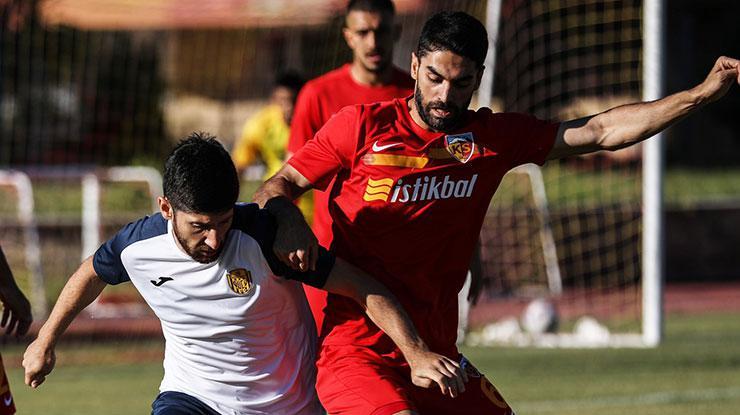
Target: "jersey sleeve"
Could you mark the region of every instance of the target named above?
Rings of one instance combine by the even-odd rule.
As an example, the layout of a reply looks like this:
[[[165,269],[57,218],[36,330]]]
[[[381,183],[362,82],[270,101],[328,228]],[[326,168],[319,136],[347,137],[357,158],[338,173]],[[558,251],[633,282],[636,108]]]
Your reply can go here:
[[[316,188],[323,192],[340,169],[350,169],[357,145],[358,139],[357,125],[361,106],[350,106],[344,108],[330,118],[327,122],[305,146],[295,153],[288,163],[297,170]]]
[[[274,275],[293,280],[299,281],[317,288],[323,288],[335,263],[335,255],[320,246],[319,255],[316,266],[316,270],[303,272],[294,270],[279,260],[274,253],[273,248],[277,227],[275,219],[268,211],[258,208],[256,204],[248,204],[246,205],[237,205],[235,213],[234,222],[232,226],[246,233],[256,240],[262,253]]]
[[[319,98],[310,82],[302,88],[298,95],[292,117],[288,145],[288,152],[292,154],[296,153],[308,143],[322,126],[322,122],[320,114],[320,105]]]
[[[93,256],[93,266],[96,273],[102,280],[111,285],[119,284],[130,280],[129,276],[121,260],[121,254],[125,248],[135,242],[168,232],[167,231],[167,222],[161,215],[156,214],[128,224],[98,249]]]
[[[489,130],[495,132],[497,138],[504,141],[511,156],[511,168],[528,163],[534,163],[540,165],[544,163],[554,144],[555,138],[560,124],[541,120],[531,115],[516,113],[499,113],[492,114]]]

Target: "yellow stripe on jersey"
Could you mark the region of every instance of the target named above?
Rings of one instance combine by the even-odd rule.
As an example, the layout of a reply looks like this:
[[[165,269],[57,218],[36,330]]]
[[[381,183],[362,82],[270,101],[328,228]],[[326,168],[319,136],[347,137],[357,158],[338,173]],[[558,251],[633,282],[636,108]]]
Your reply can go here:
[[[366,192],[363,196],[363,200],[367,202],[379,200],[380,201],[387,201],[388,197],[388,193],[384,193],[372,195]]]
[[[389,194],[391,190],[391,186],[387,186],[371,187],[369,184],[366,189],[365,193],[372,195],[379,194],[377,193],[382,193]]]
[[[429,158],[422,156],[409,156],[401,155],[379,154],[367,154],[362,158],[366,165],[385,166],[402,167],[421,168],[425,167],[429,160]]]
[[[444,148],[431,148],[428,150],[428,154],[429,158],[434,159],[440,159],[444,160],[447,159],[451,159],[454,157]]]
[[[388,187],[392,186],[394,182],[392,178],[387,178],[375,180],[371,178],[368,178],[368,185],[369,187],[384,186],[388,186]]]
[[[373,201],[377,200],[386,201],[390,193],[392,184],[395,182],[391,178],[387,178],[375,180],[371,178],[368,178],[368,182],[363,199],[367,202]]]

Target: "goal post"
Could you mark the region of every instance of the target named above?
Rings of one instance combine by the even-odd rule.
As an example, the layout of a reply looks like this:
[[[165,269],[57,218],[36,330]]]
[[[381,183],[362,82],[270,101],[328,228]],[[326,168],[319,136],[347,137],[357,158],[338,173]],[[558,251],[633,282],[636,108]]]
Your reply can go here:
[[[551,347],[655,347],[662,338],[662,140],[657,136],[635,151],[547,163],[540,175],[529,175],[529,182],[519,178],[521,171],[508,174],[493,201],[481,237],[487,271],[482,303],[473,310],[473,320],[479,331],[470,337],[471,343]],[[503,110],[533,113],[541,118],[562,120],[590,114],[630,101],[659,99],[662,95],[662,1],[594,1],[570,0],[562,2],[487,0],[486,17],[490,46],[477,103],[490,106],[494,95],[502,102]],[[517,328],[521,332],[502,336],[505,324],[518,324],[528,302],[545,296],[559,311],[560,331],[536,334]],[[545,210],[549,223],[541,223],[542,211],[535,200],[536,187],[545,186],[545,200],[552,198],[551,209]],[[581,323],[593,317],[606,336],[585,336],[578,332]],[[547,254],[547,246],[535,236],[546,227],[554,228],[556,252]],[[562,277],[562,294],[552,292],[552,256]]]
[[[643,280],[642,284],[643,296],[642,332],[644,345],[654,347],[661,343],[663,332],[663,264],[664,260],[663,243],[663,197],[664,141],[661,133],[647,142],[643,147]],[[643,87],[643,100],[650,101],[661,98],[664,94],[663,86],[664,40],[664,4],[663,0],[645,0],[644,6]]]

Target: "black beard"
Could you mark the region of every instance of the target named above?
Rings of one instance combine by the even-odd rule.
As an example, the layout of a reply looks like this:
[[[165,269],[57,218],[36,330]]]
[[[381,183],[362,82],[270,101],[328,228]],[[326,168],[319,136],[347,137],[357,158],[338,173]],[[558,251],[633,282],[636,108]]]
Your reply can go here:
[[[173,232],[180,245],[189,257],[199,263],[204,264],[212,263],[219,257],[222,247],[212,255],[190,249],[188,245],[186,240],[179,235],[176,226],[173,221]],[[208,250],[213,251],[209,247]]]
[[[435,131],[448,132],[454,130],[461,120],[462,112],[456,105],[446,104],[440,102],[430,103],[425,106],[423,104],[424,98],[417,84],[414,95],[414,99],[420,118],[430,127]],[[450,112],[452,116],[446,119],[433,117],[431,114],[431,109],[442,109]]]

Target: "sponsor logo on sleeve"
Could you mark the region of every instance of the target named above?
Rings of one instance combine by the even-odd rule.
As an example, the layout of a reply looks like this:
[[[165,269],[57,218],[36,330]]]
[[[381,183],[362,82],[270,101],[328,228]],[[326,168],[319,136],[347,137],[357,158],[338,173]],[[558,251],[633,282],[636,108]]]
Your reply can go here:
[[[251,290],[254,285],[252,280],[252,276],[250,271],[243,268],[237,268],[239,269],[230,270],[226,275],[228,284],[231,290],[235,293],[241,295],[247,294]]]
[[[445,136],[444,142],[445,148],[450,154],[453,157],[462,163],[465,163],[470,160],[474,152],[475,147],[473,134],[470,132],[460,134]]]

